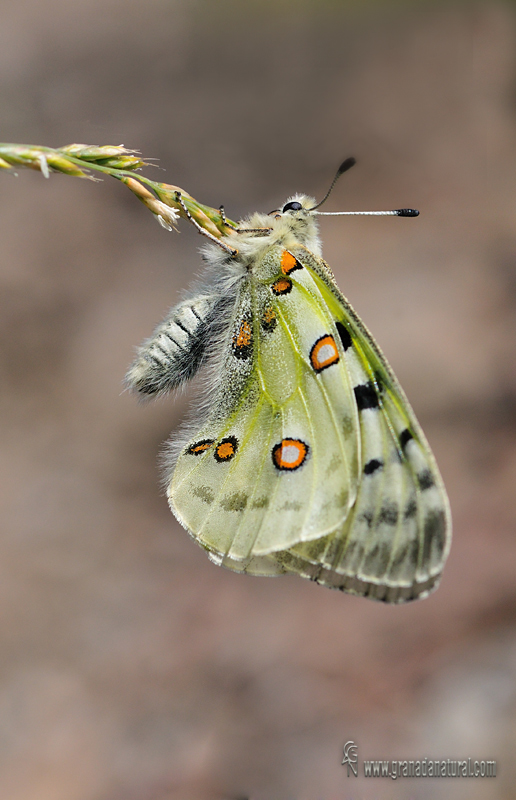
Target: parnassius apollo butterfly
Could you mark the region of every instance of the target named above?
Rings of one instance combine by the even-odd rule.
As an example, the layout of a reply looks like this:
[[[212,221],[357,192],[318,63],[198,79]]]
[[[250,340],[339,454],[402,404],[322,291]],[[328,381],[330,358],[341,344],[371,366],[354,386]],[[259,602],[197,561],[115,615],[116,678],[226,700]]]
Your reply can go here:
[[[180,522],[214,562],[235,571],[266,577],[292,572],[330,587],[394,604],[426,596],[438,583],[450,546],[450,514],[445,490],[433,455],[405,395],[376,342],[338,288],[331,270],[322,258],[316,216],[319,212],[313,198],[297,194],[269,216],[256,212],[220,240],[206,245],[203,254],[207,267],[205,278],[173,309],[141,348],[126,378],[128,386],[147,396],[157,396],[179,387],[202,368],[205,373],[205,392],[181,435],[167,449],[166,490],[171,509]],[[381,213],[415,216],[418,212],[401,210]],[[355,162],[350,158],[341,166],[336,178]]]

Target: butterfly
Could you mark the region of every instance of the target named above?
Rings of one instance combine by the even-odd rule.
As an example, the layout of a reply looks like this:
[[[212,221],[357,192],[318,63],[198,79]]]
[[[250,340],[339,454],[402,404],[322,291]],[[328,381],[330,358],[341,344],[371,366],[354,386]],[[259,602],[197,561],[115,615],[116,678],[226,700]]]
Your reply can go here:
[[[400,385],[375,340],[337,286],[332,272],[321,256],[316,210],[328,197],[338,177],[356,162],[348,158],[341,166],[325,198],[319,203],[305,195],[294,195],[270,215],[255,213],[234,227],[219,210],[228,234],[203,247],[206,275],[167,316],[140,348],[126,378],[127,385],[145,396],[157,396],[179,388],[201,370],[205,381],[188,423],[166,450],[166,490],[170,507],[179,522],[206,551],[211,560],[234,571],[263,576],[293,573],[329,587],[393,604],[424,597],[437,587],[450,546],[451,526],[448,499],[431,450]],[[417,216],[417,211],[405,209],[389,212],[339,212]],[[177,201],[190,216],[178,193]]]

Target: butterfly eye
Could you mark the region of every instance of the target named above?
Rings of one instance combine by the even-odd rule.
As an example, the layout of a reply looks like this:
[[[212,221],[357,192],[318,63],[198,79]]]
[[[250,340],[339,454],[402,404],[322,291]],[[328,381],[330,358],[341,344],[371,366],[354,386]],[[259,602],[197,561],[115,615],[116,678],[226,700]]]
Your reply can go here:
[[[284,213],[290,210],[297,211],[302,209],[302,204],[296,201],[293,201],[288,203],[283,207],[282,212],[283,213]]]

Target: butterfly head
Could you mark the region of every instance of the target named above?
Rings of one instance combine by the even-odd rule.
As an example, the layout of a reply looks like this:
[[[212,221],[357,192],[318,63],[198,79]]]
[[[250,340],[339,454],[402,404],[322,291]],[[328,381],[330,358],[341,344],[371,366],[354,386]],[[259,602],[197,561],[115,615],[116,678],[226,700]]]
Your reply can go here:
[[[234,229],[239,235],[239,247],[234,251],[234,255],[240,253],[240,260],[246,261],[258,255],[259,251],[271,245],[280,245],[287,247],[297,244],[302,244],[317,255],[321,255],[321,249],[316,215],[323,213],[316,210],[326,202],[340,176],[356,163],[355,159],[350,157],[341,164],[325,196],[317,204],[314,198],[303,194],[297,194],[288,198],[280,208],[274,210],[267,215],[257,213],[240,222],[238,228]]]
[[[302,218],[307,218],[315,204],[315,200],[312,198],[302,194],[296,194],[288,199],[280,209],[270,212],[269,216],[273,216],[276,218],[280,218],[285,216],[296,219]]]
[[[299,242],[312,249],[318,240],[318,226],[315,215],[311,212],[316,202],[313,198],[302,194],[296,194],[286,200],[282,207],[271,212],[268,216],[272,221],[272,229],[293,236]]]

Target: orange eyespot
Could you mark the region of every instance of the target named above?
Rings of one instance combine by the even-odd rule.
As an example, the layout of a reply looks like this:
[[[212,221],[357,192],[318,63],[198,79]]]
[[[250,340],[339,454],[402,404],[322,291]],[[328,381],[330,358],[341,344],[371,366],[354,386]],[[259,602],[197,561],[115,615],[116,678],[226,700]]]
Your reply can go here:
[[[277,322],[276,314],[273,308],[268,308],[263,312],[262,321],[262,328],[267,332],[273,331],[276,326]]]
[[[202,440],[193,444],[188,448],[186,452],[193,455],[199,455],[203,453],[210,448],[213,444],[215,440]]]
[[[233,353],[237,358],[244,359],[248,358],[251,354],[252,348],[252,328],[250,322],[245,319],[241,321],[240,326],[232,341],[232,345]]]
[[[292,282],[287,278],[280,278],[274,282],[271,286],[271,288],[274,294],[279,296],[290,292],[292,288]]]
[[[235,455],[238,448],[238,441],[236,437],[230,436],[220,442],[215,449],[214,456],[218,462],[223,462],[231,460]]]
[[[307,456],[309,450],[308,445],[300,440],[292,439],[283,439],[279,444],[275,445],[272,451],[272,457],[274,465],[280,470],[294,470],[300,467],[304,462]]]
[[[289,252],[290,251],[285,250],[282,254],[281,261],[281,270],[285,275],[289,275],[293,271],[297,269],[303,269],[302,264],[298,261],[296,257]]]
[[[320,372],[333,364],[339,362],[339,355],[336,343],[332,335],[325,335],[316,341],[311,350],[310,355],[310,360],[313,368],[316,372]]]
[[[251,327],[249,323],[245,319],[241,324],[240,328],[238,332],[234,339],[235,346],[239,347],[248,346],[251,341]]]

